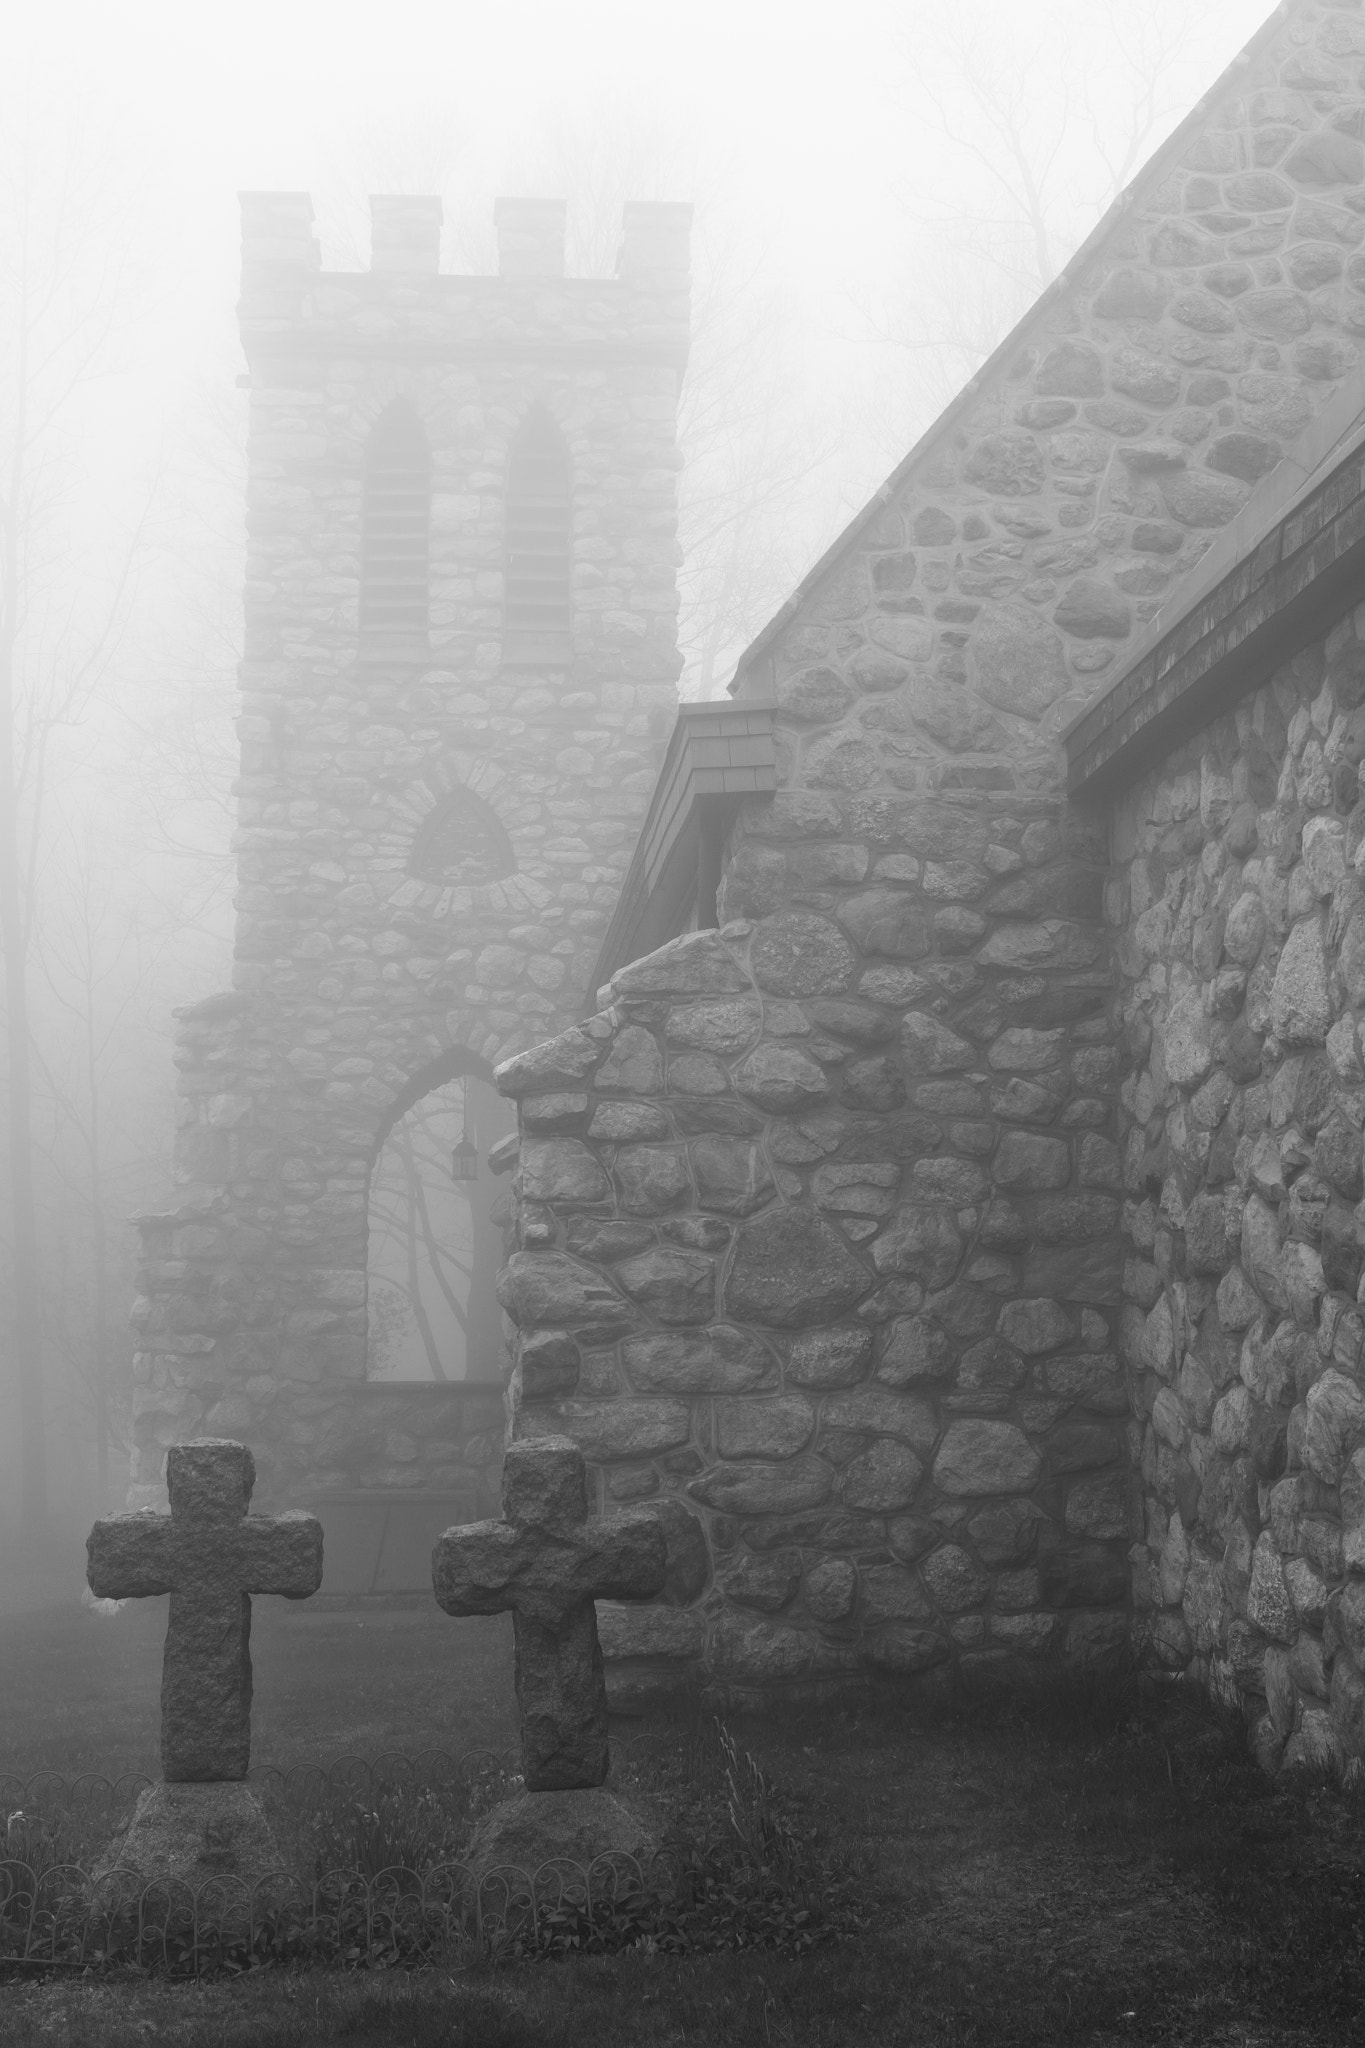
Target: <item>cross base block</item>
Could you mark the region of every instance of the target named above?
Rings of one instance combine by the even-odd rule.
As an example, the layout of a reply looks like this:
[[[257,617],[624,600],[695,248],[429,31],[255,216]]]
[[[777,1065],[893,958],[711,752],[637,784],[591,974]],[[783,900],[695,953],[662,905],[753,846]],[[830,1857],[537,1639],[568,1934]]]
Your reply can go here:
[[[159,1782],[142,1793],[126,1832],[113,1844],[97,1875],[104,1878],[116,1871],[135,1871],[145,1884],[172,1880],[198,1890],[217,1881],[231,1880],[229,1888],[238,1899],[271,1874],[292,1876],[294,1859],[283,1848],[266,1819],[257,1796],[241,1781],[194,1782]]]
[[[628,1806],[602,1785],[594,1788],[523,1793],[496,1806],[481,1824],[464,1859],[479,1877],[500,1866],[511,1866],[532,1877],[546,1862],[568,1860],[587,1870],[596,1857],[613,1851],[635,1857],[647,1877],[649,1863],[661,1840],[651,1819]]]

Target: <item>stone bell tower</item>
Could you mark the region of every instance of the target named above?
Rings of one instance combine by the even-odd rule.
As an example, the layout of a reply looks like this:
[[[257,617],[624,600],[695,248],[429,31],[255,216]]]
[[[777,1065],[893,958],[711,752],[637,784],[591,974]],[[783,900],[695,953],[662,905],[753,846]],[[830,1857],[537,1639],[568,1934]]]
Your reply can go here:
[[[688,346],[688,206],[628,204],[615,278],[566,278],[563,205],[550,200],[499,200],[497,277],[440,274],[438,198],[375,197],[368,273],[323,272],[306,194],[244,194],[240,321],[250,399],[234,988],[180,1013],[176,1194],[166,1212],[145,1219],[133,1500],[156,1498],[166,1445],[201,1433],[241,1437],[255,1452],[263,1496],[320,1504],[330,1546],[389,1544],[373,1518],[406,1501],[437,1526],[495,1499],[501,1445],[500,1336],[487,1312],[501,1242],[484,1206],[474,1232],[465,1377],[427,1385],[367,1378],[367,1212],[376,1158],[398,1119],[435,1088],[488,1083],[494,1063],[563,1029],[582,1011],[590,972],[620,888],[676,707],[677,397]],[[473,1138],[486,1175],[489,1128]],[[429,1539],[408,1516],[408,1548]],[[392,1556],[375,1587],[397,1584]]]

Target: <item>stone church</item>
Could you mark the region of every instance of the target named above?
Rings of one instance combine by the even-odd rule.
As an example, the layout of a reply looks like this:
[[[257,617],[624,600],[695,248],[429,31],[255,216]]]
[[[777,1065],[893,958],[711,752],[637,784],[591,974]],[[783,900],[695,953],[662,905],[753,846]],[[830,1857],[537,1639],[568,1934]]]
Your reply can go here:
[[[1360,1290],[1365,1056],[1365,20],[1360,0],[1288,0],[1136,179],[1059,278],[798,587],[741,659],[726,703],[675,707],[674,405],[686,348],[686,211],[632,207],[614,281],[565,281],[554,209],[503,202],[498,280],[438,277],[434,201],[377,201],[369,276],[319,273],[303,199],[248,200],[242,317],[253,409],[236,987],[183,1018],[181,1184],[173,1211],[148,1220],[137,1478],[154,1486],[163,1445],[202,1428],[247,1437],[278,1492],[336,1518],[340,1581],[396,1589],[424,1529],[487,1503],[501,1439],[499,1344],[467,1342],[462,1380],[385,1382],[367,1368],[367,1202],[387,1135],[425,1094],[458,1081],[491,1135],[494,1095],[516,1107],[519,1137],[476,1146],[481,1244],[506,1227],[507,1427],[582,1444],[603,1504],[657,1501],[670,1539],[669,1587],[656,1606],[598,1610],[618,1699],[640,1698],[700,1669],[736,1694],[912,1681],[1133,1645],[1247,1705],[1264,1761],[1365,1753],[1365,1327]]]

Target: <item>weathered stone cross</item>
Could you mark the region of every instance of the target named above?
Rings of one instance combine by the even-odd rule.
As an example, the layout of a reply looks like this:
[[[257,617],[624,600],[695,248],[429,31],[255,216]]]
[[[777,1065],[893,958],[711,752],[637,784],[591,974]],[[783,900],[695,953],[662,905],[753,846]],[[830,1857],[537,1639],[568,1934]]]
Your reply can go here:
[[[451,1616],[488,1615],[511,1610],[514,1618],[515,1683],[522,1724],[523,1771],[527,1790],[540,1791],[595,1787],[604,1781],[608,1771],[607,1701],[593,1599],[646,1599],[662,1590],[666,1567],[666,1538],[650,1509],[631,1510],[589,1521],[584,1458],[578,1447],[565,1437],[514,1442],[505,1453],[502,1519],[452,1528],[440,1537],[433,1552],[433,1583],[437,1602]]]
[[[87,1541],[87,1578],[93,1594],[114,1599],[171,1594],[163,1663],[161,1748],[163,1775],[167,1781],[242,1780],[249,1766],[252,1671],[249,1647],[252,1593],[273,1593],[296,1599],[316,1593],[322,1578],[323,1530],[314,1516],[296,1512],[270,1517],[247,1513],[256,1472],[250,1450],[235,1441],[204,1439],[173,1446],[167,1456],[170,1515],[147,1510],[97,1520]]]

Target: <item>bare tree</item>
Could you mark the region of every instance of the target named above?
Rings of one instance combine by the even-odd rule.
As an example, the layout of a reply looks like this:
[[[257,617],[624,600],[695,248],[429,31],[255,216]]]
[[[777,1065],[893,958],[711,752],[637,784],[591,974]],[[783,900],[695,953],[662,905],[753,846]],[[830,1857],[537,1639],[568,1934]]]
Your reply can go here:
[[[0,953],[3,957],[12,1308],[21,1426],[21,1529],[31,1543],[42,1538],[48,1514],[42,1319],[34,1144],[34,1059],[30,972],[52,747],[57,734],[79,722],[107,671],[126,611],[135,543],[114,570],[95,613],[85,606],[63,532],[67,431],[79,395],[106,361],[118,295],[115,271],[90,259],[103,234],[115,246],[93,166],[73,153],[40,156],[32,135],[19,130],[0,169]]]
[[[372,1172],[369,1209],[369,1280],[384,1302],[384,1311],[371,1321],[371,1367],[382,1377],[390,1358],[400,1357],[409,1333],[415,1331],[432,1380],[461,1376],[450,1371],[452,1343],[466,1353],[469,1297],[473,1279],[473,1221],[469,1187],[451,1180],[451,1151],[464,1122],[463,1083],[452,1083],[419,1100],[400,1120],[387,1139]],[[431,1197],[440,1192],[440,1216],[433,1216]]]
[[[61,1282],[46,1287],[47,1326],[61,1351],[80,1412],[67,1416],[67,1433],[93,1441],[100,1506],[110,1502],[111,1450],[128,1447],[122,1421],[131,1389],[119,1380],[119,1364],[129,1358],[126,1300],[115,1279],[126,1279],[127,1258],[111,1259],[110,1236],[127,1219],[130,1175],[145,1188],[159,1172],[162,1142],[138,1145],[137,1138],[152,1119],[138,1115],[142,1094],[133,1077],[149,1075],[141,1005],[168,933],[145,945],[139,905],[129,904],[115,884],[123,864],[100,859],[110,848],[110,835],[89,819],[69,822],[45,862],[44,914],[31,951],[41,973],[40,1008],[44,1029],[33,1050],[45,1127],[37,1137],[57,1226],[51,1233],[62,1256]],[[111,1098],[125,1105],[123,1129],[111,1111]]]
[[[1205,46],[1200,16],[1180,0],[1149,0],[1141,7],[1094,0],[965,0],[961,6],[934,14],[903,39],[887,87],[901,111],[938,145],[946,204],[927,204],[922,190],[902,192],[899,203],[912,236],[902,269],[881,305],[861,309],[874,332],[914,357],[922,409],[929,413],[942,407],[1056,275],[1191,96],[1191,78]]]
[[[158,474],[155,523],[148,537],[146,581],[156,580],[156,617],[138,642],[138,690],[126,692],[119,705],[120,770],[137,809],[134,853],[143,931],[199,932],[208,942],[207,950],[221,957],[231,944],[231,893],[236,873],[229,846],[236,815],[231,791],[238,750],[233,724],[242,641],[242,585],[245,569],[245,406],[243,394],[232,386],[233,353],[225,347],[221,364],[197,380],[176,427],[174,451]]]
[[[403,1240],[405,1249],[408,1305],[414,1322],[420,1334],[432,1380],[445,1381],[448,1377],[423,1299],[421,1282],[422,1276],[418,1247],[419,1216],[424,1207],[421,1186],[413,1156],[410,1133],[404,1132],[397,1146],[403,1169]]]

